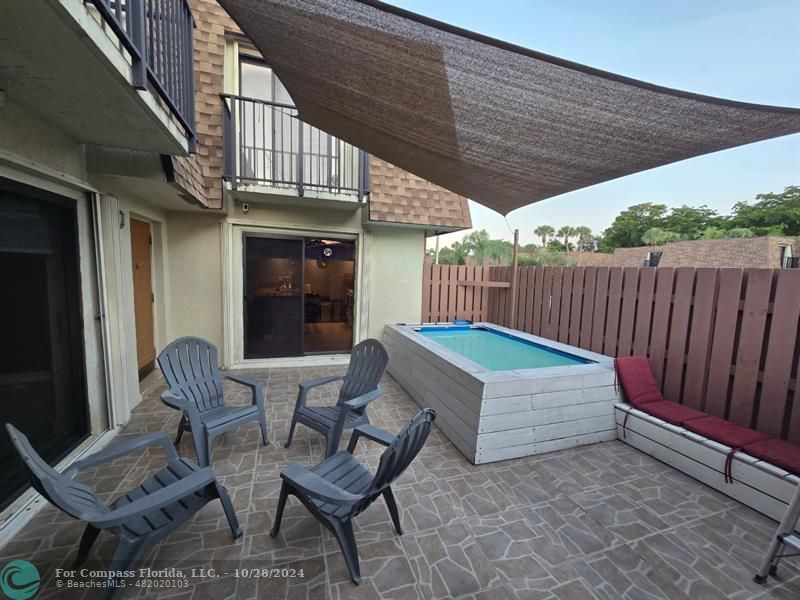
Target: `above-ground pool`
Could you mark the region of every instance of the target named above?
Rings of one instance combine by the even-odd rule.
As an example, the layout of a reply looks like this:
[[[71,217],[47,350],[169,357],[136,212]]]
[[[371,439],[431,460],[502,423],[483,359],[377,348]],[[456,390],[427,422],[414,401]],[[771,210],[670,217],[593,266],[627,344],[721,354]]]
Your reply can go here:
[[[389,325],[385,328],[383,338],[390,355],[388,371],[420,406],[437,410],[437,425],[470,461],[477,464],[548,452],[585,444],[616,439],[614,405],[620,398],[614,382],[613,358],[489,323],[456,324]]]
[[[557,350],[547,346],[523,339],[505,332],[480,326],[422,326],[414,330],[491,371],[562,366],[589,363],[593,361]]]

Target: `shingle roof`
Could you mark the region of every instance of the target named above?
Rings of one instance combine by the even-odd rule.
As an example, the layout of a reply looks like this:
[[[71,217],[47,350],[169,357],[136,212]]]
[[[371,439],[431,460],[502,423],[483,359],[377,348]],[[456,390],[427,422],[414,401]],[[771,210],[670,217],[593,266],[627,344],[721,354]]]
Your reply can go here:
[[[472,224],[468,204],[466,199],[373,156],[370,160],[370,170],[371,190],[369,204],[369,220],[376,222],[398,223],[420,225],[429,225],[433,229],[441,228],[452,229],[470,228]]]

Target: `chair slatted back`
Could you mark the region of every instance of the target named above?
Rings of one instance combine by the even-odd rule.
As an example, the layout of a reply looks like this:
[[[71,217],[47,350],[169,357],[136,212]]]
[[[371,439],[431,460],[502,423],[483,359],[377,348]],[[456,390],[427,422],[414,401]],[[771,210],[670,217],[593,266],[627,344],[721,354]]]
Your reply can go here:
[[[382,343],[375,339],[368,339],[361,342],[354,347],[351,354],[348,370],[340,390],[337,405],[360,396],[377,388],[388,364],[389,355]]]
[[[436,414],[433,409],[427,408],[420,411],[398,434],[391,444],[386,448],[382,454],[379,465],[370,487],[370,495],[376,495],[380,493],[400,476],[416,457],[423,447],[430,433]]]
[[[108,508],[99,501],[93,488],[77,482],[53,469],[34,449],[27,437],[9,423],[6,423],[6,430],[23,463],[25,471],[32,486],[51,503],[67,514],[79,519],[108,512]]]
[[[157,360],[160,368],[169,386],[171,392],[195,404],[200,413],[223,406],[224,402],[222,378],[219,371],[217,359],[217,348],[206,340],[195,337],[182,337],[167,345],[158,356]]]

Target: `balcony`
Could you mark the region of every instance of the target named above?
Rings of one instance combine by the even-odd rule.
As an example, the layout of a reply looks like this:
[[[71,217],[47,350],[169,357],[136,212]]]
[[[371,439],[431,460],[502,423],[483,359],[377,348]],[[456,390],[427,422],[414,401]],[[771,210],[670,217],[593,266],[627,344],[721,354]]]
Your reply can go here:
[[[193,46],[194,20],[186,0],[29,0],[3,4],[0,15],[0,81],[10,101],[64,131],[78,142],[168,154],[185,154],[195,149]]]
[[[368,155],[363,151],[300,120],[295,106],[246,97],[222,94],[224,150],[223,178],[233,196],[239,199],[285,203],[288,196],[291,204],[318,205],[334,208],[358,208],[368,192]]]

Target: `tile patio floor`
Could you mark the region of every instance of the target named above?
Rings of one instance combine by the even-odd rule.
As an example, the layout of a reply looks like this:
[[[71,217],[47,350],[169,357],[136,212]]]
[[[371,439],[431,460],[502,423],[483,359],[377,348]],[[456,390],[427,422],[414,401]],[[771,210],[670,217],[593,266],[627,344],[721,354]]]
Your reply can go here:
[[[322,438],[300,425],[291,449],[283,449],[299,380],[339,372],[343,366],[247,371],[267,381],[271,445],[260,446],[256,423],[217,440],[213,456],[215,470],[232,495],[245,536],[233,542],[219,503],[211,504],[146,557],[141,567],[214,568],[219,575],[240,567],[284,567],[303,570],[303,578],[263,579],[227,576],[191,578],[191,588],[151,589],[128,587],[117,598],[268,599],[453,598],[486,599],[597,599],[734,600],[800,599],[800,562],[785,561],[779,579],[762,588],[751,581],[752,574],[775,528],[775,523],[665,465],[621,443],[612,442],[482,466],[471,465],[435,428],[424,451],[394,487],[406,534],[396,536],[381,499],[355,521],[364,583],[358,588],[351,583],[336,541],[291,497],[278,539],[268,537],[280,487],[278,473],[289,461],[309,465],[322,459]],[[43,574],[43,586],[37,598],[96,598],[98,590],[60,590],[54,587],[53,568],[70,568],[82,530],[81,525],[48,506],[0,554],[0,565],[20,557],[34,562]],[[108,498],[134,486],[162,462],[159,449],[81,475]],[[174,433],[180,415],[159,403],[162,381],[154,374],[142,383],[145,398],[121,436],[160,430]],[[418,408],[388,375],[384,382],[385,396],[372,406],[372,422],[391,431],[400,430]],[[114,537],[103,533],[86,567],[104,569],[113,551]],[[381,449],[361,441],[356,454],[375,468]],[[312,402],[333,401],[335,386],[312,397]],[[229,394],[232,402],[247,402],[245,391],[231,386]],[[193,457],[190,434],[185,435],[178,451]]]

